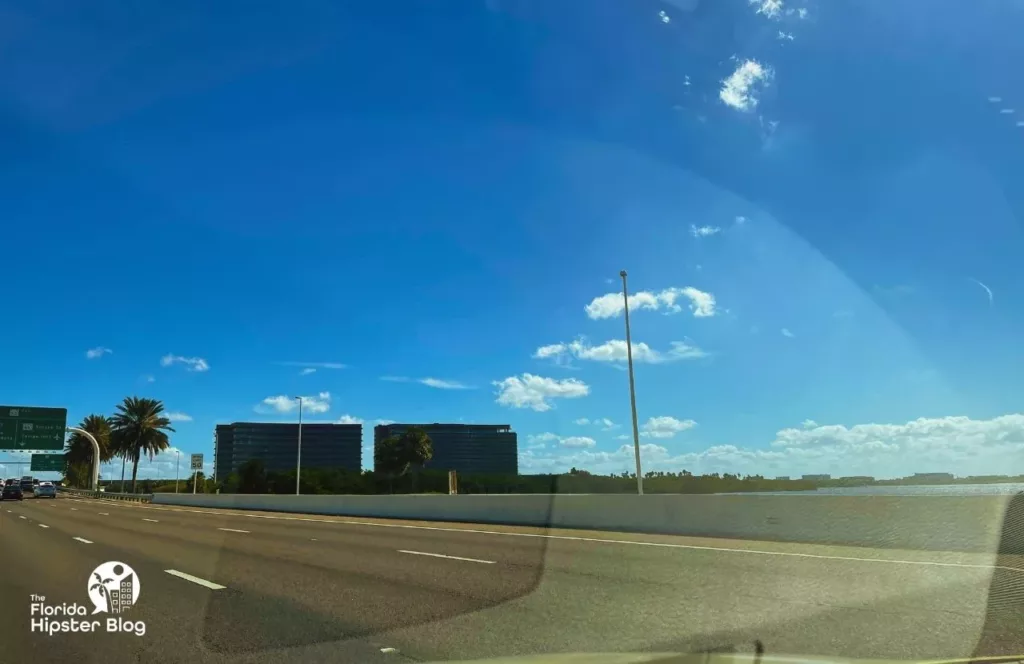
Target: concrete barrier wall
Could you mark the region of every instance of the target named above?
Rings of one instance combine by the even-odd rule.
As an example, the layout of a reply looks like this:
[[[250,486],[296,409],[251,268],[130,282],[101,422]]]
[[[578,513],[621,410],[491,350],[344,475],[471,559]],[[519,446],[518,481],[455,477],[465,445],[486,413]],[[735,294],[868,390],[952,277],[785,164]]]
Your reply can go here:
[[[154,494],[153,503],[253,510],[478,523],[511,524],[564,528],[625,531],[910,549],[985,552],[997,552],[1005,509],[1010,496],[916,496],[726,495],[546,495],[542,494],[430,496],[226,495]]]

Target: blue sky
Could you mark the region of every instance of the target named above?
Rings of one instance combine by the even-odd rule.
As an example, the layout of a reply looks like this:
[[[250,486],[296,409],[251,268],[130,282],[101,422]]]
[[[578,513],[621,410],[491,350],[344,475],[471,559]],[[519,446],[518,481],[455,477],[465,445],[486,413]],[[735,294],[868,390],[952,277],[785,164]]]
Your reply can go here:
[[[209,455],[218,422],[296,419],[283,395],[308,396],[307,419],[362,419],[366,444],[376,420],[510,423],[520,433],[521,471],[631,469],[629,410],[619,270],[629,270],[638,408],[646,468],[700,472],[873,474],[1024,472],[1022,206],[1024,88],[1006,83],[1005,64],[1020,58],[1024,10],[992,1],[965,6],[869,2],[852,9],[796,0],[537,2],[529,0],[451,1],[441,13],[420,4],[303,2],[234,9],[222,3],[82,3],[75,9],[43,9],[36,3],[4,3],[0,73],[1,195],[4,233],[1,403],[68,407],[70,420],[111,410],[128,394],[160,398],[177,418],[174,448]],[[139,475],[173,475],[174,454],[164,454]]]

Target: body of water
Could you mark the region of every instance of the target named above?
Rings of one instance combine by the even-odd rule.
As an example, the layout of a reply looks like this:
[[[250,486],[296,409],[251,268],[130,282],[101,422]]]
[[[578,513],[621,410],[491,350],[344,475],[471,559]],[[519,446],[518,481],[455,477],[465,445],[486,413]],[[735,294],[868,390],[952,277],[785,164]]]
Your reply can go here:
[[[824,488],[808,491],[757,492],[757,495],[841,495],[848,496],[871,495],[902,496],[927,495],[1010,495],[1024,491],[1024,483],[989,483],[985,484],[918,485],[880,485],[853,487],[842,487]],[[736,495],[751,495],[749,494],[732,494]]]

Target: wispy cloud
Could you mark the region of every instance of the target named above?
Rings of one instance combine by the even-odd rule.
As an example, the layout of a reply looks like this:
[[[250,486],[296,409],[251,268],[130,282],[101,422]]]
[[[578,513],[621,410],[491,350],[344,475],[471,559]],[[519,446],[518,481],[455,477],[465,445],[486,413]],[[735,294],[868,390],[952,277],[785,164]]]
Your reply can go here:
[[[334,362],[310,362],[288,361],[284,361],[275,363],[281,366],[287,366],[307,368],[318,369],[326,369],[337,370],[344,369],[348,366],[346,364]]]
[[[86,351],[85,356],[89,359],[98,359],[102,357],[107,354],[111,354],[114,352],[109,348],[98,346],[99,347],[92,348]]]
[[[767,84],[773,76],[773,71],[755,60],[746,60],[741,62],[730,76],[723,80],[719,95],[720,99],[729,106],[741,111],[752,111],[759,103],[756,86]]]
[[[674,314],[682,311],[681,300],[689,300],[689,308],[695,317],[710,317],[716,315],[716,301],[714,295],[690,286],[680,288],[666,288],[659,292],[639,291],[629,296],[629,306],[631,311],[646,310],[662,310],[667,313]],[[592,300],[585,308],[588,317],[595,320],[621,316],[625,307],[621,293],[607,293]]]
[[[358,417],[349,414],[345,414],[338,418],[337,423],[342,424],[363,424],[364,420]]]
[[[708,237],[721,232],[721,227],[707,225],[701,226],[691,225],[691,234],[696,238]]]
[[[172,422],[189,422],[193,421],[193,417],[183,412],[175,411],[171,411],[166,413],[166,418]]]
[[[545,443],[550,442],[554,442],[563,447],[580,449],[591,448],[596,445],[596,441],[592,438],[584,436],[575,436],[563,437],[556,434],[547,432],[545,433],[528,436],[528,443],[533,449],[543,448]]]
[[[313,367],[307,367],[300,370],[299,375],[309,375],[315,373],[316,373],[317,369]]]
[[[141,380],[146,383],[152,383],[156,380],[154,376],[152,375],[148,375],[148,374],[140,377]]]
[[[571,399],[584,397],[590,394],[590,387],[585,383],[577,379],[567,379],[561,380],[524,373],[518,376],[511,376],[492,384],[497,388],[496,403],[513,408],[527,408],[540,412],[551,410],[553,406],[551,401],[557,399]]]
[[[406,376],[397,376],[388,375],[380,377],[380,380],[389,382],[406,383],[416,383],[437,389],[454,390],[458,390],[477,389],[473,386],[465,384],[458,381],[441,379],[432,377],[418,378],[414,378]]]
[[[994,295],[991,289],[985,284],[979,280],[972,278],[968,279],[985,290],[990,305],[994,304]]]
[[[756,13],[761,14],[769,18],[775,19],[781,15],[783,8],[783,4],[782,0],[748,0],[749,4],[756,7]]]
[[[264,398],[261,403],[254,407],[255,412],[266,414],[270,413],[285,414],[297,412],[299,406],[298,399],[287,395],[277,395]],[[325,391],[313,396],[302,396],[303,413],[316,414],[326,413],[330,408],[331,400],[330,393]]]
[[[786,337],[789,338],[794,338],[795,334],[791,332],[788,328],[782,328],[781,330],[781,334]]]
[[[696,422],[690,419],[684,420],[680,420],[670,416],[661,416],[657,417],[652,417],[642,426],[641,435],[645,437],[657,438],[661,439],[674,437],[678,433],[687,430],[696,426]]]
[[[621,427],[608,418],[600,418],[594,419],[584,418],[580,418],[574,421],[575,424],[583,426],[591,425],[600,426],[602,431],[610,431]]]
[[[160,365],[164,367],[168,367],[177,364],[182,364],[186,366],[186,370],[192,372],[204,372],[209,370],[209,364],[205,359],[198,357],[187,357],[170,354],[161,357]]]
[[[583,337],[572,342],[546,345],[537,349],[533,355],[534,359],[552,359],[557,361],[570,356],[582,360],[617,363],[627,362],[628,358],[627,346],[625,340],[610,340],[595,346],[588,343]],[[694,359],[706,357],[707,353],[701,349],[684,342],[671,342],[670,350],[663,352],[652,349],[649,345],[643,342],[633,342],[632,347],[632,355],[635,363],[659,364],[687,359]]]

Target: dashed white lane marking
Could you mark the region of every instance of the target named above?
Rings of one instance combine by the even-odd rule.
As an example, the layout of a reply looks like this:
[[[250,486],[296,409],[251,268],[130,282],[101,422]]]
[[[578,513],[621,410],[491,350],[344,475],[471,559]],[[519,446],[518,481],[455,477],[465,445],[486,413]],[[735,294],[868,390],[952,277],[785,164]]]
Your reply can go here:
[[[109,513],[101,512],[100,511],[99,515],[109,516]]]
[[[46,529],[50,527],[49,526],[44,524],[39,524],[38,523],[39,527]]]
[[[465,557],[453,556],[435,553],[406,550],[399,550],[397,552],[415,555],[425,556],[455,560],[488,564],[495,564],[495,561],[470,558]]]
[[[74,537],[71,539],[87,544],[92,544],[93,542],[83,538],[79,537]]]
[[[12,510],[6,510],[8,514],[9,513],[13,513]]]
[[[149,522],[157,523],[160,521],[153,519],[144,518],[141,520]]]
[[[23,520],[27,518],[23,515],[19,515],[19,519],[23,519]]]
[[[227,587],[186,573],[171,569],[169,569],[164,571],[169,574],[189,581],[212,590],[217,590],[224,589]]]
[[[318,539],[316,538],[310,538],[310,541],[318,541]]]
[[[380,648],[380,652],[384,654],[395,654],[399,652],[398,649],[391,647],[382,647],[384,648]]]
[[[305,517],[297,517],[246,513],[209,508],[205,509],[185,509],[133,504],[118,504],[119,507],[208,515],[241,517],[371,527],[437,531],[444,532],[584,542],[606,544],[641,546],[671,549],[785,557],[856,562],[988,570],[1000,570],[1024,574],[1024,569],[1009,566],[999,565],[847,556],[737,548],[657,542],[562,535],[492,531],[481,529],[472,529],[385,523]]]
[[[71,509],[70,507],[71,511],[78,511],[78,508],[76,508],[72,507]]]
[[[250,531],[237,529],[227,528],[218,528],[218,530],[229,532],[242,533],[246,533],[246,534],[250,533]]]

